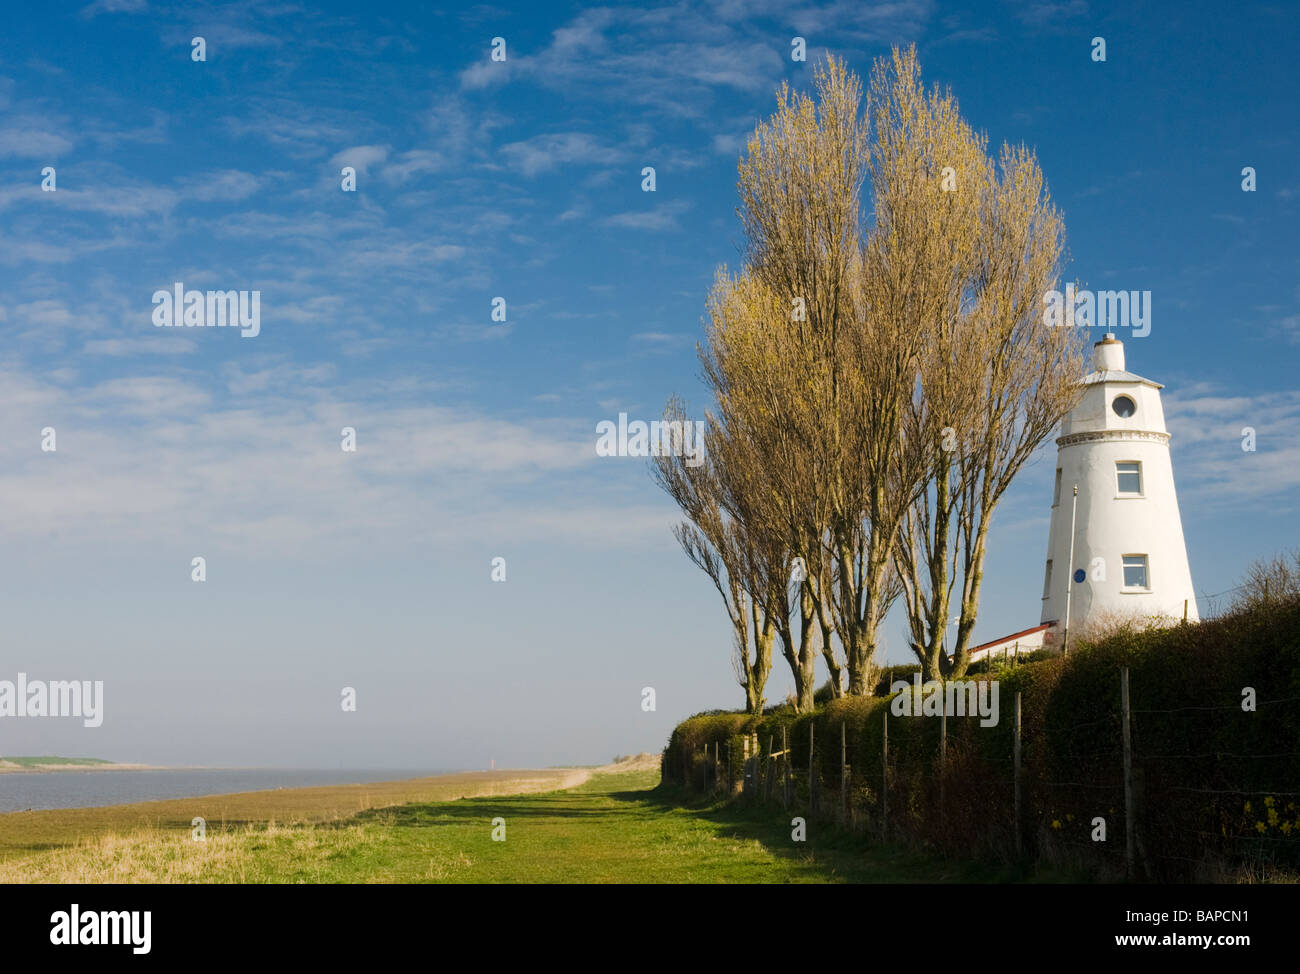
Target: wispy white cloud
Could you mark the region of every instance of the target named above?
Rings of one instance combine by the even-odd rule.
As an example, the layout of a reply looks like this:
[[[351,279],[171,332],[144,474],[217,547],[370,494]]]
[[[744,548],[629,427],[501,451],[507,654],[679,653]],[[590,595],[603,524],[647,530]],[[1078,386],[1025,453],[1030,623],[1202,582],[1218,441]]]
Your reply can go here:
[[[602,544],[660,534],[672,522],[667,507],[603,508],[599,484],[621,459],[595,457],[593,424],[583,421],[511,421],[458,407],[357,398],[358,388],[340,388],[333,367],[279,363],[225,368],[223,389],[215,390],[196,374],[155,372],[115,378],[74,389],[0,363],[0,394],[8,406],[0,446],[0,492],[8,512],[0,536],[11,539],[57,533],[130,545],[169,543],[177,537],[206,538],[221,547],[275,551],[285,547],[377,545],[481,537],[486,530],[522,541],[585,537]],[[47,424],[59,429],[59,452],[45,455],[22,430],[38,430]],[[339,449],[343,426],[357,429],[357,453]],[[514,490],[528,488],[528,504],[516,503]]]
[[[17,116],[6,120],[0,127],[0,157],[12,157],[28,159],[37,159],[53,162],[73,149],[74,141],[70,135],[48,120],[29,116]]]
[[[522,81],[549,86],[576,98],[615,100],[661,114],[707,118],[715,92],[728,90],[757,94],[773,89],[783,76],[791,33],[773,33],[772,23],[814,38],[829,31],[858,42],[887,43],[913,39],[934,16],[934,0],[900,0],[876,4],[845,0],[822,3],[790,3],[777,0],[723,0],[719,2],[681,1],[665,7],[600,7],[579,11],[569,22],[554,30],[549,43],[535,51],[508,45],[506,62],[491,62],[487,48],[460,73],[462,89],[477,90]]]
[[[614,164],[623,158],[623,151],[586,133],[574,132],[542,134],[523,141],[508,143],[499,149],[509,165],[530,177],[570,164],[589,166]]]
[[[1171,434],[1179,492],[1206,507],[1228,507],[1259,503],[1266,499],[1290,508],[1300,483],[1300,391],[1290,390],[1243,395],[1226,393],[1213,383],[1200,383],[1165,397],[1167,424]],[[1248,428],[1254,431],[1254,451],[1244,450]]]
[[[404,152],[398,155],[391,164],[385,166],[382,171],[382,179],[391,184],[401,184],[418,175],[445,171],[449,165],[448,159],[443,153],[431,150],[417,149]]]
[[[651,209],[634,211],[627,211],[612,215],[600,221],[602,226],[655,231],[679,230],[678,217],[688,211],[690,207],[685,201],[674,201],[667,203],[663,203]]]
[[[338,152],[330,160],[331,169],[338,170],[345,166],[353,167],[361,176],[367,174],[373,165],[384,162],[388,157],[390,151],[388,146],[380,145],[359,145]]]
[[[1012,0],[1010,5],[1013,15],[1024,24],[1038,28],[1061,28],[1064,21],[1073,21],[1088,15],[1089,9],[1086,0]]]
[[[147,9],[148,5],[147,0],[96,0],[81,9],[81,15],[88,18],[93,17],[100,13],[139,13]]]
[[[184,336],[169,336],[168,341],[158,341],[145,333],[130,337],[90,339],[82,347],[82,353],[91,356],[103,356],[117,358],[134,358],[140,356],[162,355],[171,356],[191,354],[197,351],[199,347],[195,340]]]
[[[293,32],[283,17],[294,14],[300,17],[306,12],[284,6],[262,5],[250,3],[235,3],[220,6],[190,5],[165,11],[173,22],[162,29],[163,43],[188,50],[193,37],[203,37],[206,45],[206,56],[210,61],[218,59],[226,52],[246,48],[277,47],[300,35]]]
[[[697,340],[697,336],[686,334],[674,334],[662,332],[644,332],[631,335],[633,341],[655,346],[669,346],[694,344]]]
[[[181,182],[181,193],[188,198],[201,201],[222,201],[227,202],[244,200],[256,193],[262,187],[263,179],[254,174],[237,170],[220,170],[189,177]]]
[[[337,113],[319,108],[310,108],[295,101],[280,99],[268,102],[251,101],[242,115],[226,115],[219,120],[229,132],[238,137],[258,137],[297,156],[323,155],[327,146],[346,142],[355,127]]]

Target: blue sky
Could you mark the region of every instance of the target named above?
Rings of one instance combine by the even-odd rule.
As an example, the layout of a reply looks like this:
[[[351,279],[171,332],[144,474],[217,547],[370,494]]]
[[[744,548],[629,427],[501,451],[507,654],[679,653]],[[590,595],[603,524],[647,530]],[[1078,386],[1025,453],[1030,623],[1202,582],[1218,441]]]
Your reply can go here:
[[[104,679],[106,721],[6,720],[0,754],[72,753],[157,763],[465,767],[587,762],[659,747],[682,715],[743,701],[730,670],[728,625],[717,596],[668,535],[676,515],[639,458],[597,458],[594,425],[621,412],[652,420],[673,393],[705,406],[695,355],[706,292],[717,265],[738,263],[735,168],[743,137],[773,109],[781,80],[806,88],[814,61],[831,50],[861,74],[893,43],[917,43],[926,80],[952,86],[965,116],[991,139],[1032,144],[1067,223],[1071,276],[1089,287],[1152,291],[1151,335],[1127,342],[1129,368],[1164,383],[1184,527],[1197,591],[1227,590],[1254,558],[1300,543],[1300,397],[1295,380],[1300,324],[1297,36],[1285,5],[1032,3],[681,3],[661,6],[348,4],[151,4],[137,0],[28,7],[0,36],[0,448],[1,677]],[[1003,501],[994,527],[978,640],[1037,624],[1054,452],[1049,446]],[[261,290],[261,334],[250,340],[228,329],[154,329],[150,295],[178,280],[193,288]],[[886,626],[887,660],[906,661],[901,618]],[[357,428],[357,453],[339,450],[340,427]],[[357,688],[358,712],[340,712],[341,687]],[[790,61],[792,36],[807,38],[808,63]],[[208,581],[189,581],[194,555],[208,559]],[[340,191],[340,168],[357,170],[358,192]],[[57,453],[39,451],[44,426],[57,428]],[[658,711],[641,711],[641,687],[656,687]],[[507,582],[490,581],[490,560],[507,558]],[[492,37],[506,38],[507,62],[489,60]],[[656,167],[657,192],[641,192],[642,167]],[[1245,425],[1258,430],[1258,452],[1240,450]],[[56,167],[57,191],[40,191],[42,167]],[[1241,192],[1242,167],[1256,168],[1258,191]],[[191,61],[192,37],[206,38],[207,62]],[[495,296],[507,299],[507,323],[489,318]],[[1106,38],[1107,61],[1091,61],[1092,37]],[[778,667],[768,699],[790,689]]]

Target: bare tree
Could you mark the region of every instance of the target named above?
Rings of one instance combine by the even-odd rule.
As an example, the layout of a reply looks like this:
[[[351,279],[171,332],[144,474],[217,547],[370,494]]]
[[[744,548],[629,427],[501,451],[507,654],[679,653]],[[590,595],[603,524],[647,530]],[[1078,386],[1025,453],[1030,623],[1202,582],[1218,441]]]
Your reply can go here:
[[[1042,292],[1055,284],[1062,245],[1062,222],[1047,197],[1034,156],[1023,149],[1005,149],[995,165],[947,93],[923,91],[914,48],[876,62],[865,103],[860,81],[833,57],[816,71],[812,96],[780,89],[776,113],[757,127],[739,164],[739,215],[749,243],[739,272],[719,271],[711,293],[700,363],[718,409],[710,418],[711,486],[706,529],[688,497],[669,488],[717,553],[734,546],[726,573],[736,575],[775,632],[795,682],[798,709],[812,708],[816,658],[824,658],[834,693],[868,694],[875,683],[879,629],[895,599],[905,595],[912,646],[930,677],[964,671],[979,600],[987,535],[995,507],[1011,481],[1077,396],[1080,337],[1070,329],[1047,329],[1038,318]],[[954,600],[959,613],[953,664],[944,637]],[[871,220],[863,218],[861,192],[870,179]],[[706,564],[694,539],[687,553]]]
[[[1041,317],[1042,295],[1057,284],[1063,249],[1063,220],[1049,199],[1038,164],[1029,149],[1004,147],[996,164],[987,154],[986,142],[962,120],[950,93],[923,90],[914,52],[895,52],[888,70],[878,66],[872,87],[878,94],[875,144],[878,148],[876,200],[886,200],[891,221],[901,216],[908,230],[880,237],[886,265],[906,259],[911,275],[902,301],[925,340],[905,425],[907,442],[926,472],[925,484],[902,519],[895,556],[903,584],[911,646],[928,680],[963,675],[969,663],[970,638],[977,619],[988,533],[996,506],[1017,474],[1078,400],[1086,331],[1045,325]],[[946,640],[950,621],[958,626],[954,642]]]
[[[1300,598],[1300,548],[1256,561],[1249,567],[1233,602],[1233,609],[1258,608]]]
[[[719,495],[730,516],[745,526],[749,574],[754,595],[773,624],[795,684],[796,706],[801,710],[812,709],[817,648],[812,593],[815,582],[807,577],[806,567],[816,536],[817,496],[799,470],[806,468],[801,446],[782,406],[790,401],[791,376],[798,374],[799,356],[808,356],[808,349],[791,343],[787,324],[788,308],[758,277],[745,271],[733,278],[722,271],[709,298],[708,346],[700,352],[704,370],[719,405],[709,446],[726,485]],[[790,591],[796,563],[802,577]]]
[[[809,582],[800,596],[810,604],[835,688],[839,683],[832,629],[844,655],[849,694],[869,693],[880,623],[898,592],[889,555],[894,535],[916,479],[903,469],[902,419],[920,337],[874,305],[881,277],[867,267],[860,196],[870,157],[860,81],[832,57],[815,75],[815,99],[782,89],[773,118],[759,125],[740,164],[740,216],[748,238],[746,272],[771,308],[781,312],[766,335],[741,340],[761,350],[748,370],[737,369],[733,335],[718,335],[705,362],[707,377],[730,390],[769,457],[769,491],[779,497],[787,540],[809,570]]]
[[[725,495],[735,479],[724,476],[718,459],[725,456],[715,418],[710,417],[707,425],[703,463],[693,467],[682,452],[664,451],[654,458],[654,474],[657,482],[673,497],[688,519],[675,527],[673,533],[690,560],[705,572],[723,599],[733,630],[733,663],[739,683],[746,693],[746,713],[761,713],[764,705],[764,693],[772,664],[772,651],[777,620],[768,613],[767,581],[754,573],[759,560],[748,525],[731,513],[737,506],[736,500]],[[685,422],[685,412],[680,403],[672,400],[664,412],[667,423]]]

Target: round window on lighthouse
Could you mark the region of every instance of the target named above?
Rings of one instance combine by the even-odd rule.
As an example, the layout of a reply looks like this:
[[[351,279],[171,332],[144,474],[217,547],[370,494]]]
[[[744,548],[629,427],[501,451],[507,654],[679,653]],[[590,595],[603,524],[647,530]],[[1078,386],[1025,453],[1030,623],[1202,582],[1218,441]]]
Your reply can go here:
[[[1120,395],[1115,398],[1112,403],[1112,408],[1117,415],[1123,418],[1127,418],[1133,416],[1136,410],[1136,405],[1133,399],[1125,395]]]

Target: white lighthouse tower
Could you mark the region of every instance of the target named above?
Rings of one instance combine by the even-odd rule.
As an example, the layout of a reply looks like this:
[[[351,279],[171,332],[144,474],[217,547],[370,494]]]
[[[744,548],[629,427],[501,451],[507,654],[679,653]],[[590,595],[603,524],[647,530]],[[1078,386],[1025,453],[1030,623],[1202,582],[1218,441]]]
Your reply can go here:
[[[1080,402],[1064,419],[1060,435],[1040,622],[1053,624],[1056,644],[1067,629],[1076,630],[1093,619],[1121,616],[1162,616],[1171,622],[1198,617],[1173,477],[1171,460],[1158,383],[1126,371],[1123,344],[1110,333],[1093,348],[1093,371],[1083,378],[1086,390]]]

